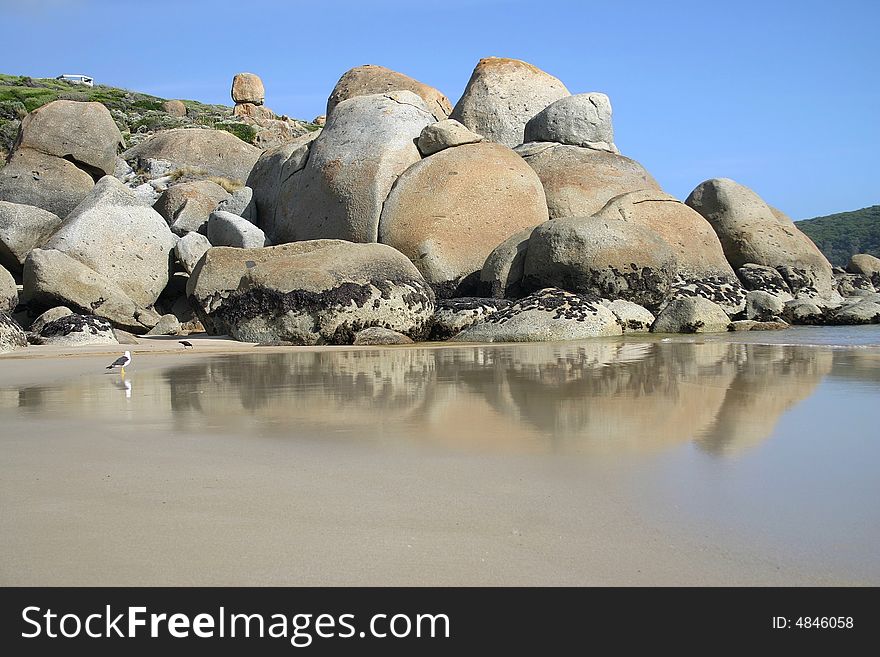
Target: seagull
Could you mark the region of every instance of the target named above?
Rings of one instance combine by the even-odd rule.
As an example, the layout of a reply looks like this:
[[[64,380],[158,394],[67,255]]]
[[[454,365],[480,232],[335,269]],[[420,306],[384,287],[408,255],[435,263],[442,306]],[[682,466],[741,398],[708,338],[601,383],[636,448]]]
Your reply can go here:
[[[193,347],[192,343],[190,341],[182,340],[177,342],[183,345],[184,349],[188,349],[186,348],[192,349]]]
[[[131,361],[131,356],[130,351],[125,351],[123,355],[118,358],[112,363],[105,368],[108,369],[113,369],[119,367],[123,376],[125,366],[129,365]]]

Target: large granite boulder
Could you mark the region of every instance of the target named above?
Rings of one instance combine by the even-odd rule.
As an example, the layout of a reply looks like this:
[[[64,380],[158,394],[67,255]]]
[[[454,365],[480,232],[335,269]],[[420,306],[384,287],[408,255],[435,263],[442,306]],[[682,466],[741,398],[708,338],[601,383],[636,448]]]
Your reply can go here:
[[[656,318],[647,308],[632,302],[621,299],[617,299],[612,301],[604,300],[601,303],[611,310],[617,318],[622,328],[624,333],[649,333]]]
[[[525,295],[522,285],[525,263],[530,237],[535,227],[530,227],[516,233],[494,248],[487,258],[480,272],[480,285],[481,293],[496,298],[517,298]]]
[[[108,109],[99,102],[79,102],[68,100],[56,100],[34,110],[22,119],[17,146],[31,149],[69,161],[95,178],[114,173],[117,153],[124,145],[122,136]]]
[[[73,312],[68,308],[64,306],[57,306],[47,310],[38,316],[31,324],[28,329],[29,332],[39,334],[45,325],[63,317],[73,314]]]
[[[18,304],[18,292],[16,283],[11,273],[4,267],[0,265],[0,311],[5,311],[13,314]]]
[[[230,194],[222,187],[216,183],[208,180],[202,180],[177,184],[164,191],[152,207],[166,220],[173,233],[182,236],[192,231],[205,233],[209,216],[218,206],[221,202],[230,199]]]
[[[31,250],[43,245],[60,225],[62,221],[57,215],[33,206],[0,201],[0,264],[13,272],[21,272],[24,261]]]
[[[564,97],[552,103],[529,120],[525,127],[524,134],[524,142],[551,142],[601,150],[617,153],[612,124],[612,110],[610,100],[606,94],[593,92]]]
[[[575,340],[594,337],[622,335],[622,329],[613,312],[601,304],[599,297],[571,293],[555,288],[548,288],[530,294],[504,309],[489,315],[486,319],[467,328],[450,339],[455,342],[533,342]]]
[[[67,160],[32,149],[21,147],[12,153],[8,162],[0,171],[0,200],[18,204],[35,206],[63,218],[90,192],[94,185],[94,180],[91,175]]]
[[[831,314],[831,323],[836,324],[852,325],[865,324],[875,324],[880,323],[880,303],[868,299],[864,299],[856,303],[847,304],[835,310]]]
[[[415,142],[424,127],[435,120],[420,97],[409,91],[393,91],[388,93],[357,96],[339,103],[329,117],[321,135],[310,147],[307,161],[301,172],[283,184],[279,202],[285,210],[284,221],[279,223],[277,215],[274,230],[265,231],[273,243],[326,238],[363,242],[377,242],[379,220],[383,205],[397,177],[421,158]]]
[[[256,222],[273,242],[278,243],[279,231],[277,226],[283,226],[292,219],[287,211],[286,203],[289,203],[289,195],[297,190],[297,178],[307,162],[311,144],[322,133],[321,129],[301,136],[288,143],[268,149],[261,155],[248,177],[247,186],[253,190],[253,202],[256,209]]]
[[[491,57],[480,60],[475,68],[463,94],[449,117],[457,120],[473,131],[489,140],[513,147],[524,142],[524,129],[528,121],[553,102],[570,95],[561,81],[532,65],[522,61],[513,59]]]
[[[243,72],[235,75],[233,79],[231,94],[232,99],[236,104],[243,103],[248,103],[258,105],[262,105],[265,99],[265,90],[264,85],[261,79],[258,75],[251,73]]]
[[[537,173],[544,187],[550,219],[572,216],[590,216],[602,209],[609,200],[622,194],[639,190],[660,190],[659,185],[641,165],[633,160],[610,152],[548,142],[531,142],[515,149]]]
[[[176,242],[164,219],[153,209],[145,205],[123,184],[111,176],[105,176],[96,184],[92,193],[67,217],[62,225],[46,243],[45,248],[57,250],[79,261],[115,284],[134,302],[143,307],[152,306],[168,282],[170,271],[170,256]]]
[[[267,259],[247,269],[238,288],[223,301],[216,314],[232,336],[241,341],[264,342],[284,341],[299,344],[350,344],[361,329],[377,326],[392,330],[415,339],[427,337],[434,309],[434,298],[430,288],[412,263],[404,256],[390,247],[380,244],[330,243],[323,241],[311,251]]]
[[[127,162],[149,159],[165,160],[180,168],[189,167],[208,176],[224,177],[244,183],[247,179],[262,151],[224,130],[185,128],[160,131],[121,154]]]
[[[75,259],[59,251],[51,249],[33,249],[26,259],[23,270],[23,289],[22,300],[37,309],[45,309],[60,305],[69,306],[86,314],[95,314],[112,322],[115,327],[138,333],[142,333],[154,326],[159,317],[153,310],[136,304],[120,286],[108,278]]]
[[[727,332],[730,320],[722,307],[702,297],[680,297],[672,300],[659,312],[651,330],[656,333],[696,333]]]
[[[542,185],[532,169],[510,149],[500,144],[484,142],[444,150],[418,162],[401,174],[384,203],[378,229],[378,240],[399,250],[413,261],[427,281],[441,297],[463,296],[459,286],[469,277],[472,285],[493,247],[521,230],[538,225],[548,218]]]
[[[779,271],[772,267],[752,263],[748,263],[737,269],[737,274],[743,285],[748,290],[758,290],[770,293],[778,296],[785,297],[786,301],[792,299],[791,290],[783,277]]]
[[[448,118],[452,110],[451,104],[446,96],[436,89],[398,72],[378,65],[364,65],[348,70],[338,81],[328,99],[325,119],[330,116],[338,104],[353,97],[399,91],[409,91],[419,96],[424,102],[428,110],[434,117],[438,121]]]
[[[19,324],[8,314],[0,309],[0,353],[5,353],[28,346],[27,336],[25,332]]]
[[[592,217],[569,217],[550,220],[535,229],[531,234],[524,263],[523,284],[526,289],[557,287],[570,291],[613,299],[624,299],[647,307],[657,307],[669,294],[676,275],[677,261],[673,250],[658,233],[638,223],[612,216]]]
[[[111,324],[106,320],[92,315],[68,314],[40,326],[39,332],[31,332],[31,341],[36,344],[51,345],[64,345],[119,344]]]
[[[710,179],[698,185],[685,202],[706,218],[717,233],[728,260],[736,269],[750,263],[778,268],[787,267],[791,277],[805,278],[807,285],[791,291],[797,295],[831,299],[835,287],[830,263],[810,239],[800,231],[788,217],[771,209],[755,192],[729,179]],[[787,271],[780,270],[785,278]]]
[[[854,254],[851,258],[847,266],[847,271],[853,274],[860,274],[866,277],[870,280],[874,287],[880,290],[880,258],[867,254]]]
[[[470,297],[461,297],[449,299],[438,299],[436,303],[436,309],[432,324],[430,339],[437,341],[446,340],[472,325],[484,320],[489,316],[512,305],[511,301],[505,299]]]

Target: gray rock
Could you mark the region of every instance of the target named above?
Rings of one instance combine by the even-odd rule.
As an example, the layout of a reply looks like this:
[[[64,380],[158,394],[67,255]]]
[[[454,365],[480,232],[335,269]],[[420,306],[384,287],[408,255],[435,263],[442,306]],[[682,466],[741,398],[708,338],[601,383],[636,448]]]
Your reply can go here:
[[[852,274],[848,273],[840,274],[835,273],[834,278],[837,290],[840,295],[844,297],[851,296],[857,296],[871,294],[876,291],[869,277],[862,274]]]
[[[170,266],[170,255],[176,242],[164,219],[150,207],[142,205],[127,187],[111,176],[105,176],[97,184],[91,194],[78,205],[46,244],[45,248],[60,251],[84,264],[116,285],[136,304],[146,308],[154,303],[168,282]]]
[[[56,100],[34,110],[22,120],[17,147],[29,148],[49,155],[68,160],[95,178],[114,173],[117,154],[124,144],[122,136],[108,109],[99,102],[79,102],[68,100]]]
[[[33,206],[0,201],[0,264],[13,272],[21,272],[22,266],[27,255],[33,248],[41,247],[61,224],[61,220],[57,215]]]
[[[212,245],[208,238],[201,234],[194,232],[190,232],[183,236],[177,243],[175,247],[175,253],[178,261],[187,273],[191,275],[195,268],[196,264]]]
[[[381,66],[373,65],[364,65],[348,70],[339,80],[331,93],[327,103],[326,120],[341,102],[359,96],[386,93],[396,91],[408,91],[419,96],[436,121],[448,118],[452,108],[448,98],[436,89],[403,74]]]
[[[329,117],[320,137],[311,146],[307,163],[300,173],[287,180],[282,186],[279,204],[285,211],[280,221],[276,213],[276,224],[268,236],[274,243],[327,238],[342,239],[357,242],[376,242],[382,206],[398,176],[421,159],[414,142],[426,125],[433,122],[433,117],[421,98],[409,91],[395,91],[387,93],[353,97],[340,103]]]
[[[162,131],[157,133],[124,152],[122,156],[127,162],[157,159],[174,163],[175,168],[189,167],[195,172],[200,172],[205,176],[220,176],[245,183],[261,153],[260,149],[244,142],[227,131],[208,129],[182,128]]]
[[[229,193],[222,187],[214,182],[205,180],[177,184],[171,187],[160,196],[153,207],[166,221],[173,232],[178,235],[183,236],[192,231],[206,233],[208,217],[219,205],[231,198]]]
[[[562,98],[551,104],[534,116],[525,126],[524,142],[553,142],[617,153],[612,126],[612,110],[610,100],[605,94],[595,92],[579,94]]]
[[[784,304],[783,319],[792,324],[821,324],[825,323],[825,313],[823,308],[811,301],[804,299],[794,299]]]
[[[398,332],[382,327],[370,327],[357,332],[354,337],[353,344],[358,346],[365,345],[389,345],[412,344],[413,340],[408,336]]]
[[[671,300],[659,313],[652,327],[652,332],[659,333],[699,333],[722,332],[727,331],[730,320],[728,316],[720,306],[702,297],[682,297]]]
[[[529,240],[534,228],[530,227],[516,233],[493,249],[487,258],[480,273],[481,292],[495,298],[517,298],[524,295],[522,287],[522,281]]]
[[[2,266],[0,266],[0,310],[5,311],[9,313],[13,313],[18,304],[18,294],[17,285],[11,273]]]
[[[613,299],[624,299],[645,306],[656,307],[668,296],[676,271],[676,260],[673,251],[657,233],[638,224],[621,219],[592,217],[570,217],[550,220],[539,226],[531,233],[524,267],[523,284],[526,289],[557,287],[570,291]]]
[[[622,329],[612,311],[602,305],[598,298],[569,293],[556,288],[547,288],[527,296],[505,309],[489,315],[485,320],[471,326],[450,339],[455,342],[533,342],[575,340],[593,337],[622,335]]]
[[[487,140],[504,144],[512,148],[522,143],[526,123],[550,104],[570,94],[561,81],[532,65],[519,60],[492,57],[481,60],[476,66],[461,98],[456,105],[450,117],[459,121],[473,131],[484,136]]]
[[[6,353],[21,348],[26,347],[28,344],[26,333],[18,323],[8,314],[0,309],[0,353]]]
[[[112,327],[108,321],[92,315],[70,314],[58,318],[43,325],[39,332],[32,331],[32,340],[35,344],[52,345],[66,345],[119,344]]]
[[[173,314],[165,314],[160,317],[156,325],[146,333],[146,335],[153,336],[171,336],[180,334],[181,328],[180,320]]]
[[[860,274],[867,277],[871,281],[875,288],[880,289],[880,258],[867,254],[854,254],[851,258],[847,266],[847,271],[854,274]]]
[[[262,230],[242,217],[223,211],[214,211],[209,218],[207,228],[208,241],[215,246],[224,246],[242,248],[258,248],[267,246],[266,237]]]
[[[74,314],[72,310],[64,306],[55,306],[57,307],[51,308],[40,315],[30,324],[29,331],[32,333],[39,334],[45,325],[63,317]]]
[[[742,320],[732,321],[727,330],[738,332],[752,331],[782,330],[788,328],[789,324],[782,320],[768,321]]]
[[[137,332],[143,332],[155,325],[158,315],[153,311],[138,305],[113,281],[93,270],[86,265],[56,250],[34,249],[27,258],[23,270],[23,300],[37,307],[50,308],[60,303],[89,314],[95,314],[109,320],[117,327]]]
[[[253,189],[253,202],[258,226],[263,229],[269,239],[275,243],[280,241],[280,229],[288,221],[294,221],[287,209],[290,203],[290,194],[296,192],[298,179],[308,159],[311,145],[323,130],[316,130],[280,146],[268,149],[263,153],[255,165],[247,181],[247,186]]]
[[[747,293],[747,298],[746,315],[748,319],[759,321],[770,321],[777,317],[781,317],[784,311],[785,304],[789,299],[761,290],[754,290]]]
[[[541,180],[546,195],[550,219],[577,216],[591,216],[600,210],[613,198],[626,193],[641,190],[661,190],[654,178],[637,162],[613,153],[587,148],[546,142],[525,144],[515,149],[535,171]]]
[[[850,304],[842,307],[832,313],[830,323],[837,324],[873,324],[880,323],[880,303],[868,300],[864,300],[858,303]]]
[[[713,179],[700,183],[685,201],[708,220],[718,235],[728,261],[736,268],[751,263],[778,268],[796,297],[809,292],[822,299],[831,298],[834,287],[830,263],[809,238],[798,230],[793,222],[783,214],[770,208],[755,192],[729,179]],[[783,267],[802,274],[808,282],[807,286],[796,290]]]
[[[289,341],[299,344],[351,344],[357,331],[377,325],[404,334],[414,339],[423,338],[428,332],[434,309],[433,294],[416,268],[405,256],[385,245],[323,241],[301,245],[299,254],[289,255],[277,250],[247,268],[238,289],[220,302],[214,326],[228,327],[231,336],[241,341],[258,342]],[[197,280],[211,263],[208,259],[219,247],[209,250],[194,276]],[[198,280],[193,287],[195,293],[200,286]],[[258,249],[242,249],[248,254]]]
[[[126,344],[135,345],[139,344],[139,342],[135,335],[126,331],[116,328],[113,330],[116,338],[119,344]]]
[[[761,290],[782,297],[788,296],[787,300],[793,298],[790,288],[780,273],[772,267],[754,264],[755,263],[748,263],[737,269],[737,273],[744,286],[747,290]]]
[[[62,218],[72,211],[80,201],[88,195],[94,185],[94,180],[89,174],[77,167],[69,161],[28,148],[20,147],[12,153],[8,162],[0,171],[0,200],[37,207],[52,213]]]
[[[426,157],[445,149],[466,144],[478,143],[483,141],[483,137],[471,131],[459,122],[453,119],[445,119],[429,125],[423,129],[417,141],[417,146],[422,155]]]
[[[243,186],[232,193],[230,197],[220,201],[217,206],[217,210],[228,212],[242,217],[254,223],[256,219],[256,214],[253,202],[253,190],[249,187]]]
[[[471,297],[460,297],[462,298],[442,299],[437,301],[430,338],[431,340],[440,341],[446,340],[467,328],[483,320],[496,312],[510,307],[512,302],[504,299]]]
[[[654,314],[642,306],[632,302],[621,299],[617,299],[613,301],[602,300],[602,304],[611,310],[617,318],[622,328],[624,333],[648,333],[650,330],[655,320]]]
[[[484,142],[445,150],[416,163],[401,174],[384,203],[378,230],[378,240],[395,248],[411,259],[440,297],[462,296],[475,292],[479,273],[494,246],[514,234],[547,220],[547,212],[543,189],[537,176],[513,151],[499,144]]]

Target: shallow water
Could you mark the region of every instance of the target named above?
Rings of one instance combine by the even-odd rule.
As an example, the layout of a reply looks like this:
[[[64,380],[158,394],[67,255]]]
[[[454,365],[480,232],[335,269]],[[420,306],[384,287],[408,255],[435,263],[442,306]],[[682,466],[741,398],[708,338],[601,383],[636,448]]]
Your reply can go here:
[[[856,327],[677,338],[550,344],[263,351],[221,356],[181,355],[180,364],[152,368],[144,356],[122,377],[101,370],[55,383],[4,386],[0,368],[0,583],[117,584],[811,584],[880,582],[880,478],[876,472],[880,451],[880,329]]]

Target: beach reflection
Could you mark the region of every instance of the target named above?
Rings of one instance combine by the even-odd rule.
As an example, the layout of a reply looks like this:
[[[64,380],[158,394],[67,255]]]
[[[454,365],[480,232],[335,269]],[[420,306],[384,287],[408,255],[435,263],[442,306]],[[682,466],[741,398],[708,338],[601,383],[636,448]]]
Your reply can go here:
[[[826,348],[718,342],[596,342],[591,343],[268,352],[188,359],[188,364],[160,369],[128,372],[124,382],[113,376],[94,376],[58,385],[0,389],[1,405],[44,416],[100,421],[108,428],[135,425],[161,430],[282,436],[294,439],[348,440],[366,443],[402,443],[455,450],[589,454],[655,452],[691,441],[708,455],[731,455],[765,441],[787,409],[809,396],[839,358],[855,358]],[[877,367],[863,368],[876,378]]]

